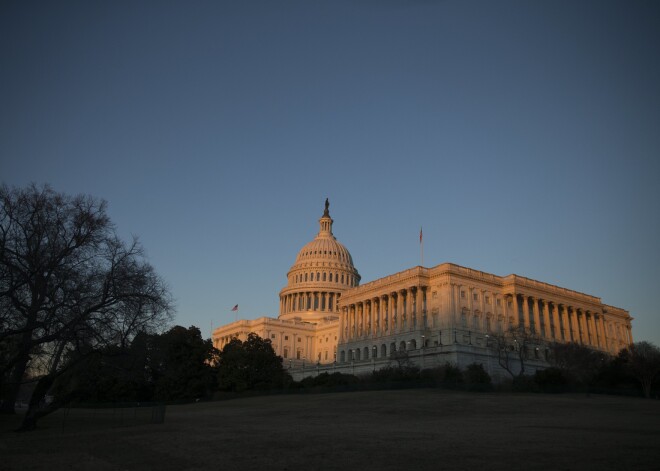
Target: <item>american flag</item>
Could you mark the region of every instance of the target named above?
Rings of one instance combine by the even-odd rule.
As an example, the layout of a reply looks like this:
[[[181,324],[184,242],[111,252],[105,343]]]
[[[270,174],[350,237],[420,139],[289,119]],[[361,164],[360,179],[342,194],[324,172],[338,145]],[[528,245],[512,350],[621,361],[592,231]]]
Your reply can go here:
[[[237,311],[238,311],[239,306],[237,303],[231,310],[232,312]]]

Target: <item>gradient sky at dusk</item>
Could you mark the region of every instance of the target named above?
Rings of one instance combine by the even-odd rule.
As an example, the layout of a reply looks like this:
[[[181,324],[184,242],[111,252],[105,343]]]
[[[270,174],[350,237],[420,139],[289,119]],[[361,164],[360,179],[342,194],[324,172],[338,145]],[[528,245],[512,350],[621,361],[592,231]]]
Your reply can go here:
[[[0,6],[0,181],[12,186],[49,183],[55,190],[71,194],[88,193],[109,201],[109,213],[123,238],[138,235],[157,271],[167,280],[177,301],[176,324],[199,326],[206,337],[214,327],[235,319],[230,307],[240,304],[240,317],[278,316],[279,291],[299,249],[316,235],[325,197],[330,199],[335,235],[350,250],[363,283],[420,264],[419,229],[423,225],[425,266],[451,262],[499,275],[514,273],[601,297],[603,302],[631,311],[634,339],[660,342],[660,2],[624,1],[281,1],[169,1],[3,2]]]

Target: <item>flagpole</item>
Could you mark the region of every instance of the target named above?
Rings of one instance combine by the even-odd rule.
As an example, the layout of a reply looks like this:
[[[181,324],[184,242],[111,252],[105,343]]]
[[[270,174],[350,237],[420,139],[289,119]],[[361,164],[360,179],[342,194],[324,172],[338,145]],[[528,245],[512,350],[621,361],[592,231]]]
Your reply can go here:
[[[424,265],[424,261],[423,263],[424,258],[423,253],[423,234],[421,226],[420,229],[420,256],[421,264],[422,268]]]

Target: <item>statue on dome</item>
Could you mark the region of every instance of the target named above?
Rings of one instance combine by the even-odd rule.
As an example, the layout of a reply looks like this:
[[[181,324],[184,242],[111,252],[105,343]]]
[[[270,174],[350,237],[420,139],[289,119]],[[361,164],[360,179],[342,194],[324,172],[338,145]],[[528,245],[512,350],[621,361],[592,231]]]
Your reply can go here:
[[[329,216],[329,200],[330,199],[326,198],[325,203],[325,208],[323,216]]]

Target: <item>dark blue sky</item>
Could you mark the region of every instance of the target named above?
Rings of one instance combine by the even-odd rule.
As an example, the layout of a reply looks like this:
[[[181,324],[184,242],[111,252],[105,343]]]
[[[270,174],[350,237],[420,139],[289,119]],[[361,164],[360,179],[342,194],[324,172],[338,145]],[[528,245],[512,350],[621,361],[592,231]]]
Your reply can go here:
[[[660,343],[660,248],[660,6],[659,2],[390,1],[272,2],[2,2],[0,12],[0,179],[7,184],[49,183],[59,192],[92,194],[108,200],[110,214],[123,236],[139,235],[155,268],[168,280],[178,304],[177,324],[199,326],[207,336],[211,327],[234,319],[228,309],[239,302],[241,317],[277,316],[278,296],[298,250],[316,235],[325,197],[330,197],[336,237],[348,247],[364,282],[419,264],[418,227],[424,226],[425,266],[447,261],[500,275],[514,273],[601,297],[605,303],[631,310],[634,338]]]

